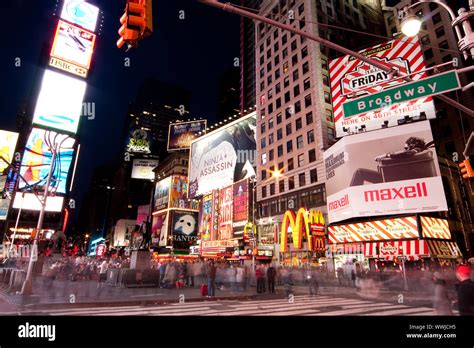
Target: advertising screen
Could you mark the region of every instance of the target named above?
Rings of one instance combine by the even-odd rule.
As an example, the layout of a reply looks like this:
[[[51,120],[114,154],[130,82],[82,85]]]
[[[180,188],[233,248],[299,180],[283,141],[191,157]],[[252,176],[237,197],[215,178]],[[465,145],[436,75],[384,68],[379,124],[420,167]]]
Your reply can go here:
[[[240,180],[250,177],[255,174],[254,162],[256,149],[256,113],[254,112],[224,127],[199,138],[191,144],[191,148],[189,182],[190,197],[198,196],[209,193],[214,189],[218,189],[232,184]]]
[[[233,217],[232,221],[233,231],[233,238],[242,238],[244,235],[244,226],[248,223],[249,217],[249,181],[250,180],[246,179],[233,184]]]
[[[447,205],[445,196],[429,121],[424,121],[387,129],[349,136],[342,139],[323,153],[326,170],[326,184],[328,215],[330,223],[336,222],[354,217],[446,211]]]
[[[0,130],[0,156],[1,156],[10,163],[12,163],[14,158],[14,154],[19,134],[18,133],[2,130]],[[0,160],[0,174],[4,172],[4,170],[8,168],[8,165],[2,160]]]
[[[131,175],[132,179],[154,180],[155,174],[153,170],[158,164],[158,160],[150,159],[134,159],[133,162],[133,166]]]
[[[156,184],[154,198],[154,207],[155,211],[156,211],[168,208],[169,197],[171,184],[171,176],[160,181]]]
[[[351,56],[344,56],[331,61],[329,66],[334,114],[334,122],[338,138],[349,134],[343,130],[344,127],[350,131],[354,131],[364,125],[366,130],[380,129],[386,123],[388,127],[397,126],[399,118],[403,120],[405,116],[418,117],[423,111],[428,119],[435,117],[434,104],[431,97],[420,98],[415,100],[386,106],[380,110],[365,113],[349,117],[343,116],[343,103],[366,95],[376,93],[403,83],[403,80],[394,80],[385,72]],[[360,51],[364,55],[381,63],[389,63],[395,65],[402,74],[410,74],[425,69],[422,51],[417,36],[413,38],[403,38],[383,43]],[[426,77],[426,73],[411,75],[414,81]]]
[[[167,246],[168,235],[167,220],[167,212],[162,214],[154,215],[152,225],[152,233],[151,238],[152,246],[156,247],[161,246]]]
[[[191,207],[187,198],[188,188],[187,177],[185,176],[173,175],[171,179],[171,186],[170,195],[169,206],[173,208],[191,208]],[[196,210],[198,207],[196,204]]]
[[[390,219],[376,220],[358,223],[332,226],[328,226],[328,234],[329,242],[334,244],[341,243],[363,242],[372,241],[419,238],[418,227],[416,216],[407,217]]]
[[[141,225],[143,222],[147,221],[148,215],[149,215],[150,207],[149,205],[142,205],[137,207],[137,216],[136,223],[137,225]]]
[[[14,197],[13,208],[16,209],[28,210],[39,211],[41,210],[41,203],[35,195],[31,193],[25,193],[23,199],[23,195],[21,192],[17,192]],[[48,196],[46,204],[45,212],[61,212],[63,207],[64,197],[54,196]]]
[[[146,130],[140,129],[132,129],[130,133],[126,148],[126,151],[130,153],[147,153],[147,154],[151,153],[151,141],[150,136]]]
[[[59,193],[66,193],[66,184],[71,163],[73,158],[75,141],[74,139],[66,135],[40,129],[33,128],[28,139],[22,161],[20,172],[29,185],[34,187],[39,188],[45,185],[50,171],[50,167],[53,166],[51,179],[49,186],[51,191]],[[19,189],[26,187],[24,180],[19,180]],[[53,154],[52,148],[57,149],[54,161],[52,164]]]
[[[0,220],[6,220],[8,213],[11,199],[9,197],[6,192],[6,187],[7,175],[1,175],[0,173]]]
[[[219,234],[217,239],[222,240],[227,239],[231,239],[233,236],[233,207],[233,185],[227,187],[220,190],[219,193]]]
[[[168,145],[168,151],[179,150],[186,150],[190,148],[191,143],[197,136],[199,132],[205,131],[207,124],[207,120],[197,120],[197,121],[177,123],[170,124],[169,128]]]
[[[88,31],[60,20],[56,31],[50,56],[76,65],[85,69],[89,69],[96,39],[96,35]]]
[[[57,73],[46,69],[43,79],[39,95],[33,117],[33,123],[39,125],[55,129],[73,133],[77,132],[78,125],[82,110],[82,105],[86,89],[86,82]]]
[[[86,29],[91,31],[95,31],[98,17],[99,13],[99,8],[88,3],[83,0],[64,0],[64,3],[61,14],[61,18],[67,21],[80,26]]]
[[[213,201],[212,198],[212,194],[204,195],[202,199],[200,210],[200,216],[199,220],[200,222],[199,227],[199,231],[201,240],[206,241],[211,239],[212,221],[213,223],[212,212],[212,205]]]
[[[448,221],[445,219],[435,218],[431,217],[421,216],[420,218],[423,238],[444,239],[451,239],[451,235]]]
[[[194,245],[197,241],[198,223],[198,212],[184,211],[176,211],[176,210],[172,212],[172,223],[171,227],[173,244],[174,249],[185,250],[189,250],[190,246]]]

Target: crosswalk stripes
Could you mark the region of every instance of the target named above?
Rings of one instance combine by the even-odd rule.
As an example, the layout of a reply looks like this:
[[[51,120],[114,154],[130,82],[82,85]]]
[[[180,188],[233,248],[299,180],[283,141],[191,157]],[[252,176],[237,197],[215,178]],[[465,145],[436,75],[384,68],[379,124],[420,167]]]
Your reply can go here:
[[[293,297],[294,301],[290,301],[286,298],[280,299],[262,299],[242,301],[230,300],[177,303],[165,305],[143,306],[124,306],[85,308],[68,308],[49,310],[39,310],[23,312],[22,315],[36,314],[58,316],[162,316],[289,316],[294,315],[309,316],[320,315],[318,316],[371,315],[434,315],[433,309],[426,307],[415,307],[402,304],[397,304],[385,302],[378,302],[365,299],[334,297],[322,295],[314,297],[302,295]],[[18,311],[0,314],[4,315],[19,315]]]

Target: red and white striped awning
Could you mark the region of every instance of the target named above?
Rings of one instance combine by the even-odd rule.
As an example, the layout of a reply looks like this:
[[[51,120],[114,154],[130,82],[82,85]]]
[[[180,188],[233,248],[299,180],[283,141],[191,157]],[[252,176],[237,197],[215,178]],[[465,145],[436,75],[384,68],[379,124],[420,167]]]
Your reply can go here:
[[[427,240],[429,250],[431,257],[438,258],[456,259],[462,257],[462,255],[459,248],[455,242],[446,241],[432,240]]]
[[[365,243],[364,248],[364,256],[368,258],[382,258],[386,260],[394,260],[404,255],[409,260],[418,260],[424,257],[429,257],[428,247],[425,240],[409,240],[407,241],[399,241],[381,242]]]

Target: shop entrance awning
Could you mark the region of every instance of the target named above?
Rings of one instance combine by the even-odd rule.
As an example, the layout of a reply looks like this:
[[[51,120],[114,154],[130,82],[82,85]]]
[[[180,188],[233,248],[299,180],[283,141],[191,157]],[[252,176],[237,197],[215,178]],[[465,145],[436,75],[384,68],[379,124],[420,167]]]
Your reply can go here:
[[[429,251],[431,257],[438,258],[456,259],[462,257],[462,255],[459,248],[455,242],[435,240],[427,240],[428,247]]]
[[[378,258],[388,260],[394,260],[400,257],[405,256],[409,260],[417,260],[424,257],[429,257],[428,247],[425,240],[405,240],[403,241],[377,242],[365,243],[364,248],[364,256],[368,258]]]

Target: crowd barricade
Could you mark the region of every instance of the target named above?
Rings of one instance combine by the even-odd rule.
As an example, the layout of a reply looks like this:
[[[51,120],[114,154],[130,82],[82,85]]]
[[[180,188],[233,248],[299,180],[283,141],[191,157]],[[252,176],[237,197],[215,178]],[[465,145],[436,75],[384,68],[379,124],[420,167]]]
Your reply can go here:
[[[26,272],[22,270],[12,270],[12,272],[9,281],[9,290],[13,292],[18,291],[20,291],[26,278]]]

